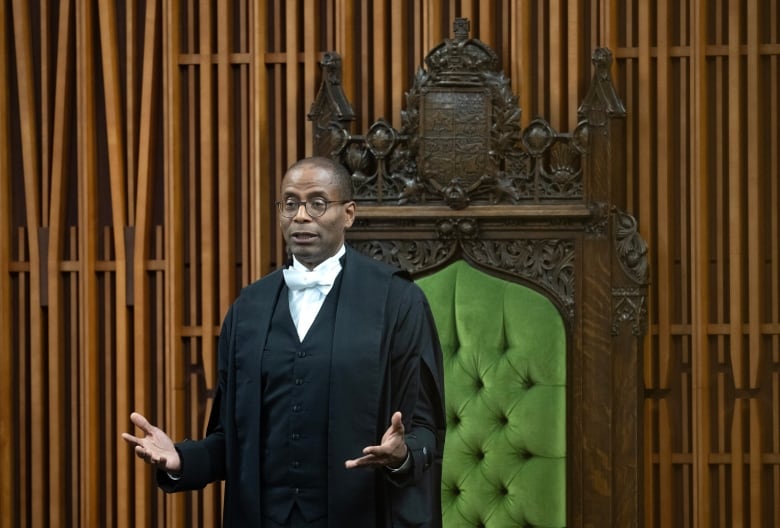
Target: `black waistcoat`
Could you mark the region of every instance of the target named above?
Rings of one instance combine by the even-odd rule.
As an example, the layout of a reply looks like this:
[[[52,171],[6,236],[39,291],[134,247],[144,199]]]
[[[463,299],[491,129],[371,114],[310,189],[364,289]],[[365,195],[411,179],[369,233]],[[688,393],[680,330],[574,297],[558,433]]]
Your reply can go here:
[[[325,516],[327,511],[328,406],[331,352],[337,300],[340,280],[337,280],[324,302],[314,322],[301,343],[290,314],[287,289],[282,291],[274,313],[261,365],[262,381],[261,451],[262,507],[263,515],[281,524],[287,517],[295,503],[308,521]]]

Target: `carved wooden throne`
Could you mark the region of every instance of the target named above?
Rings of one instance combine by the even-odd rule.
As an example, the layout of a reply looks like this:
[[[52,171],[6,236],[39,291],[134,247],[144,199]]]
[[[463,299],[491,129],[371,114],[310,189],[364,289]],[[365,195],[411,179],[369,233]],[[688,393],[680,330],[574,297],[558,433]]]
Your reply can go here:
[[[542,118],[520,129],[520,110],[494,51],[478,40],[468,38],[468,20],[457,19],[454,36],[431,50],[408,93],[400,131],[380,119],[361,135],[350,130],[354,115],[342,90],[339,55],[327,52],[322,62],[322,85],[309,115],[314,125],[315,153],[337,159],[352,172],[359,217],[347,240],[362,252],[410,271],[422,283],[458,262],[489,276],[531,289],[552,305],[562,321],[564,380],[562,497],[536,509],[564,508],[551,516],[569,526],[636,526],[641,524],[641,340],[645,330],[647,265],[645,243],[638,233],[636,220],[623,209],[625,176],[623,118],[626,113],[610,79],[611,52],[598,48],[593,55],[594,77],[579,111],[580,123],[570,134],[556,131]],[[523,292],[472,285],[468,299],[438,284],[430,299],[441,333],[459,307],[435,306],[440,302],[466,303],[487,308],[495,303],[504,333],[490,367],[482,365],[481,351],[462,351],[462,339],[443,338],[448,426],[442,497],[445,526],[504,526],[508,519],[520,526],[537,525],[533,505],[519,503],[535,494],[521,478],[533,453],[512,440],[512,433],[530,413],[515,413],[511,393],[530,401],[533,368],[527,369],[529,379],[513,381],[500,369],[533,361],[504,359],[510,348],[534,349],[530,353],[547,354],[547,337],[537,334],[533,346],[506,344],[534,332],[519,330],[530,321],[551,319],[536,306],[517,305]],[[501,433],[509,448],[503,461],[489,463],[495,439],[477,437],[485,431],[465,431],[468,408],[483,393],[497,394],[511,388],[495,402],[482,400],[482,414],[495,415],[487,434]],[[449,457],[460,462],[472,456],[473,464],[462,473],[448,466]],[[471,354],[451,376],[447,370],[461,352]],[[476,474],[489,491],[467,488]],[[455,335],[475,330],[465,317]],[[482,293],[495,296],[501,290],[509,300],[476,298]],[[474,365],[473,373],[464,370],[463,364]]]

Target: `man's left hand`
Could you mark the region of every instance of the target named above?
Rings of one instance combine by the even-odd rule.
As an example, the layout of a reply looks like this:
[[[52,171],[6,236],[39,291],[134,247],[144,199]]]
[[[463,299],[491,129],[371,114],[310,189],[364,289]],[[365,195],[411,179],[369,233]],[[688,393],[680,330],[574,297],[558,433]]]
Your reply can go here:
[[[405,440],[404,426],[402,420],[402,416],[401,412],[395,412],[392,416],[390,425],[383,435],[381,440],[381,444],[377,446],[368,446],[363,449],[363,456],[355,459],[347,460],[344,465],[348,469],[359,467],[386,467],[392,469],[397,469],[403,464],[407,457],[408,453],[408,449]]]

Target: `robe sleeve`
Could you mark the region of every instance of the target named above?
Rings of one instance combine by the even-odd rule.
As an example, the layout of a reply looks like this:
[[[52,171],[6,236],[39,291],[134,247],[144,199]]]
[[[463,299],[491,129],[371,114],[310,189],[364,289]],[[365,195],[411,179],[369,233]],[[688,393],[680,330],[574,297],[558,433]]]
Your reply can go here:
[[[393,519],[417,519],[422,510],[431,512],[427,522],[419,525],[436,526],[440,517],[440,494],[441,462],[444,445],[445,420],[441,350],[433,318],[425,296],[417,285],[400,278],[405,284],[397,287],[402,291],[398,305],[398,314],[390,337],[391,359],[394,363],[390,369],[391,412],[398,410],[404,412],[404,423],[406,430],[406,443],[411,455],[411,467],[406,471],[394,473],[384,470],[385,477],[390,483],[390,498]],[[409,525],[418,525],[416,521]]]
[[[180,457],[182,465],[180,478],[174,480],[164,471],[157,471],[157,482],[159,487],[168,493],[201,489],[212,482],[224,479],[226,454],[224,430],[222,426],[222,418],[227,415],[225,392],[227,381],[227,365],[233,338],[233,312],[232,307],[225,318],[221,329],[218,347],[219,366],[218,371],[218,384],[215,394],[205,436],[202,440],[185,440],[175,445]]]

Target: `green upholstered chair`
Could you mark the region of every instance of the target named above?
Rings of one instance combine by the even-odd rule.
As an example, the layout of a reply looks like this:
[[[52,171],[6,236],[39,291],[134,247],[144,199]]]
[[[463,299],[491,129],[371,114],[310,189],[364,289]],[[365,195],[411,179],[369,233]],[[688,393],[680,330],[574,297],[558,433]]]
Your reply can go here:
[[[566,525],[566,335],[562,319],[556,307],[545,297],[531,288],[491,276],[474,268],[461,259],[445,268],[418,281],[427,296],[435,318],[442,346],[445,372],[445,397],[448,423],[443,463],[442,490],[443,526],[448,527],[560,527]]]
[[[358,208],[356,222],[347,232],[348,242],[359,251],[409,271],[425,291],[434,312],[444,350],[447,429],[442,469],[443,528],[549,526],[614,526],[622,528],[641,525],[642,468],[641,345],[646,315],[647,249],[625,204],[624,110],[611,81],[609,50],[595,50],[593,79],[579,111],[580,123],[572,132],[560,133],[541,117],[520,128],[520,110],[495,52],[477,39],[468,39],[468,20],[457,19],[453,36],[430,50],[407,93],[400,131],[380,118],[361,134],[349,131],[355,116],[341,85],[341,59],[336,53],[326,53],[322,61],[322,84],[311,109],[314,153],[335,159],[351,171]]]

